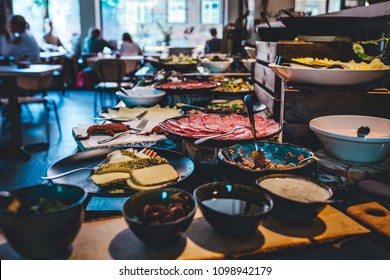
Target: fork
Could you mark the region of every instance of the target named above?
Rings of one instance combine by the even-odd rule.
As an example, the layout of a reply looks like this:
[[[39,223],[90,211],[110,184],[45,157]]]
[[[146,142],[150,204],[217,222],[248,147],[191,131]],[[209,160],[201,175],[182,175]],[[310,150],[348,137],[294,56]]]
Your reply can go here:
[[[106,158],[97,165],[94,167],[84,167],[71,170],[66,172],[51,176],[43,177],[41,177],[41,179],[46,180],[52,180],[60,178],[77,172],[85,170],[95,171],[96,170],[101,166],[109,161],[113,155],[114,154],[108,154]]]
[[[124,135],[129,134],[136,134],[142,131],[145,126],[147,125],[148,121],[149,120],[143,119],[137,126],[136,128],[131,128],[130,131],[126,131],[118,134],[114,136],[101,140],[100,140],[96,143],[101,144],[103,144],[109,142],[118,138]]]

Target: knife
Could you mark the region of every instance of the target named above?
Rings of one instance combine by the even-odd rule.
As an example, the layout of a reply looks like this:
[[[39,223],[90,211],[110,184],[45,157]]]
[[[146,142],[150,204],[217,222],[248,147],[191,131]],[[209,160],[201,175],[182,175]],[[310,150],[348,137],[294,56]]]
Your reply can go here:
[[[122,116],[112,117],[97,117],[93,119],[95,120],[109,120],[126,121],[136,121],[141,119],[148,111],[147,110],[143,111],[143,112],[136,116],[131,118]]]

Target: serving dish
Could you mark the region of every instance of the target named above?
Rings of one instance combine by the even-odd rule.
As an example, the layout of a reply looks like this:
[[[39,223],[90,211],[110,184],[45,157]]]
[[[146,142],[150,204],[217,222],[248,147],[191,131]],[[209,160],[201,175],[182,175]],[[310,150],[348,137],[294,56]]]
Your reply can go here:
[[[171,188],[167,188],[140,192],[130,197],[124,204],[122,209],[122,213],[129,227],[140,240],[150,247],[156,247],[160,248],[175,244],[180,239],[182,235],[187,229],[191,223],[195,214],[197,204],[192,195],[182,190]]]
[[[219,86],[213,90],[214,94],[215,94],[215,98],[234,99],[238,98],[243,99],[245,95],[254,95],[254,89],[253,84],[243,78],[220,78],[219,77],[211,79],[219,83]]]
[[[168,119],[160,123],[160,127],[171,136],[178,137],[191,142],[194,142],[199,139],[205,137],[231,131],[238,125],[242,125],[245,127],[238,130],[234,133],[222,138],[215,138],[206,142],[202,145],[211,146],[229,146],[238,143],[253,141],[253,138],[248,118],[242,115],[234,114],[225,115],[213,114],[198,114],[196,115],[185,115]],[[257,139],[263,139],[272,137],[281,131],[281,127],[280,124],[271,119],[265,119],[255,114],[256,129],[257,133]]]
[[[279,77],[287,82],[295,83],[319,85],[326,86],[349,85],[355,85],[373,82],[381,79],[390,74],[390,66],[385,65],[383,69],[375,70],[361,70],[339,69],[318,69],[295,65],[293,66],[286,66],[276,65],[274,62],[268,65],[275,73]]]
[[[157,89],[151,88],[147,88],[137,87],[139,88],[134,88],[129,90],[125,90],[126,94],[120,91],[116,92],[116,96],[128,107],[141,106],[150,107],[155,105],[159,103],[162,97],[165,96],[165,92]]]
[[[202,185],[194,190],[194,196],[204,217],[215,229],[220,234],[237,237],[241,237],[250,235],[257,230],[258,226],[263,223],[270,213],[273,207],[273,202],[270,196],[259,189],[252,188],[248,186],[239,184],[231,184],[220,182],[215,182]]]
[[[209,113],[226,114],[233,113],[242,114],[246,114],[246,108],[242,99],[215,99],[210,101],[196,102],[192,104],[184,104],[181,107],[184,114]],[[257,103],[253,104],[253,113],[258,113],[265,110],[267,108],[265,104]]]
[[[290,173],[310,176],[316,168],[316,160],[314,159],[315,155],[311,150],[291,144],[272,142],[256,141],[260,151],[264,152],[266,159],[271,162],[267,162],[267,166],[263,168],[251,166],[253,162],[252,153],[255,149],[253,143],[237,144],[233,146],[219,149],[218,153],[218,157],[222,162],[228,178],[235,181],[239,181],[243,180],[248,181],[254,181],[259,177],[269,174],[282,173]]]
[[[179,64],[179,60],[173,60],[168,58],[171,57],[180,57],[180,55],[172,55],[165,59],[156,59],[151,57],[147,57],[145,60],[151,64],[154,67],[159,70],[164,69],[168,71],[171,70],[175,70],[180,72],[184,72],[191,71],[195,70],[199,62],[199,60],[195,59],[193,59],[189,56],[184,56],[188,58],[180,63]]]
[[[84,167],[90,167],[92,168],[106,158],[108,154],[119,149],[111,148],[104,149],[92,150],[78,153],[64,158],[51,165],[47,171],[47,176],[52,176],[74,169]],[[99,187],[89,180],[91,173],[90,171],[81,171],[52,181],[55,183],[79,185],[88,193],[93,196],[104,196],[108,197],[123,196],[128,196],[135,193],[135,191],[129,188],[124,189],[124,192],[119,193],[115,192],[111,192],[106,189]],[[194,170],[194,164],[192,160],[177,152],[169,150],[151,148],[151,150],[155,151],[158,155],[167,159],[170,165],[172,165],[179,175],[179,179],[175,182],[168,185],[170,186],[174,186],[180,183],[191,175]],[[138,150],[143,148],[133,148]]]
[[[202,60],[202,64],[212,73],[222,73],[226,71],[230,66],[233,62],[233,58],[221,58],[218,60],[214,60],[211,58],[203,58]]]
[[[301,176],[292,174],[273,174],[258,178],[255,183],[263,190],[270,194],[274,202],[274,206],[273,213],[280,218],[289,221],[299,223],[307,223],[314,219],[324,208],[325,208],[333,194],[331,188],[323,183],[316,180],[314,178]]]
[[[77,235],[84,217],[84,202],[87,196],[86,192],[80,187],[72,185],[56,184],[51,186],[39,185],[24,187],[10,192],[20,203],[19,211],[15,212],[11,212],[0,208],[0,225],[10,245],[21,255],[26,258],[33,259],[53,259],[66,258],[71,252],[71,244]]]
[[[330,115],[312,119],[309,124],[310,129],[314,131],[322,143],[329,154],[337,158],[351,162],[364,163],[368,163],[380,161],[386,158],[390,153],[390,120],[388,119],[367,116],[353,115]],[[369,127],[370,131],[365,137],[358,137],[358,129],[363,126]]]

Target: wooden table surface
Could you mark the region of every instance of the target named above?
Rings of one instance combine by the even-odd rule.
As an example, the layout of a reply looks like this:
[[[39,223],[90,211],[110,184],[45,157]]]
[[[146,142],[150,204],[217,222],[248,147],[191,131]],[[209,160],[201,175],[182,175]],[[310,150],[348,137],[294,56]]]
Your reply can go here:
[[[73,245],[73,249],[69,259],[98,260],[123,259],[189,259],[193,260],[202,259],[221,259],[246,257],[250,256],[255,257],[261,254],[269,253],[291,248],[306,247],[366,234],[370,231],[347,216],[331,206],[327,206],[310,224],[299,226],[285,223],[270,216],[264,225],[258,227],[258,231],[247,237],[239,238],[228,237],[220,235],[208,224],[198,209],[192,223],[182,239],[175,245],[166,248],[156,249],[145,246],[131,231],[122,217],[93,221],[84,223]],[[22,258],[8,244],[3,234],[0,234],[0,259],[18,259]]]

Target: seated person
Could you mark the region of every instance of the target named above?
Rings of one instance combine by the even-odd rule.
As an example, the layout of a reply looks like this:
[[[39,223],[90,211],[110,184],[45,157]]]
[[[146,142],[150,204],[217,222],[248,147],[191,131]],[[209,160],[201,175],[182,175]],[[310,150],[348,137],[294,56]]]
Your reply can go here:
[[[140,48],[137,44],[133,42],[131,35],[128,33],[123,33],[122,38],[122,43],[119,50],[120,52],[120,54],[137,54],[141,55],[142,53],[142,52]]]
[[[30,34],[26,33],[27,23],[23,16],[17,15],[12,17],[10,24],[11,31],[12,35],[12,39],[10,43],[4,53],[5,57],[13,56],[16,61],[29,61],[33,63],[40,63],[40,50],[38,45],[34,37]]]
[[[8,48],[9,43],[11,38],[9,33],[6,27],[6,22],[1,22],[0,25],[0,56],[3,56],[5,52]]]
[[[103,52],[104,48],[106,47],[112,50],[116,49],[115,48],[105,40],[101,38],[100,39],[101,33],[101,31],[97,28],[91,28],[89,31],[89,36],[85,38],[83,51],[87,53],[96,53]]]
[[[63,46],[61,41],[57,35],[56,37],[53,33],[53,24],[51,20],[48,20],[46,28],[47,28],[47,32],[43,37],[43,41],[47,44],[53,45],[58,47]]]
[[[217,38],[217,31],[215,28],[211,28],[210,31],[210,33],[212,37],[213,38],[207,41],[206,40],[205,51],[207,53],[221,52],[221,44],[222,40]]]

